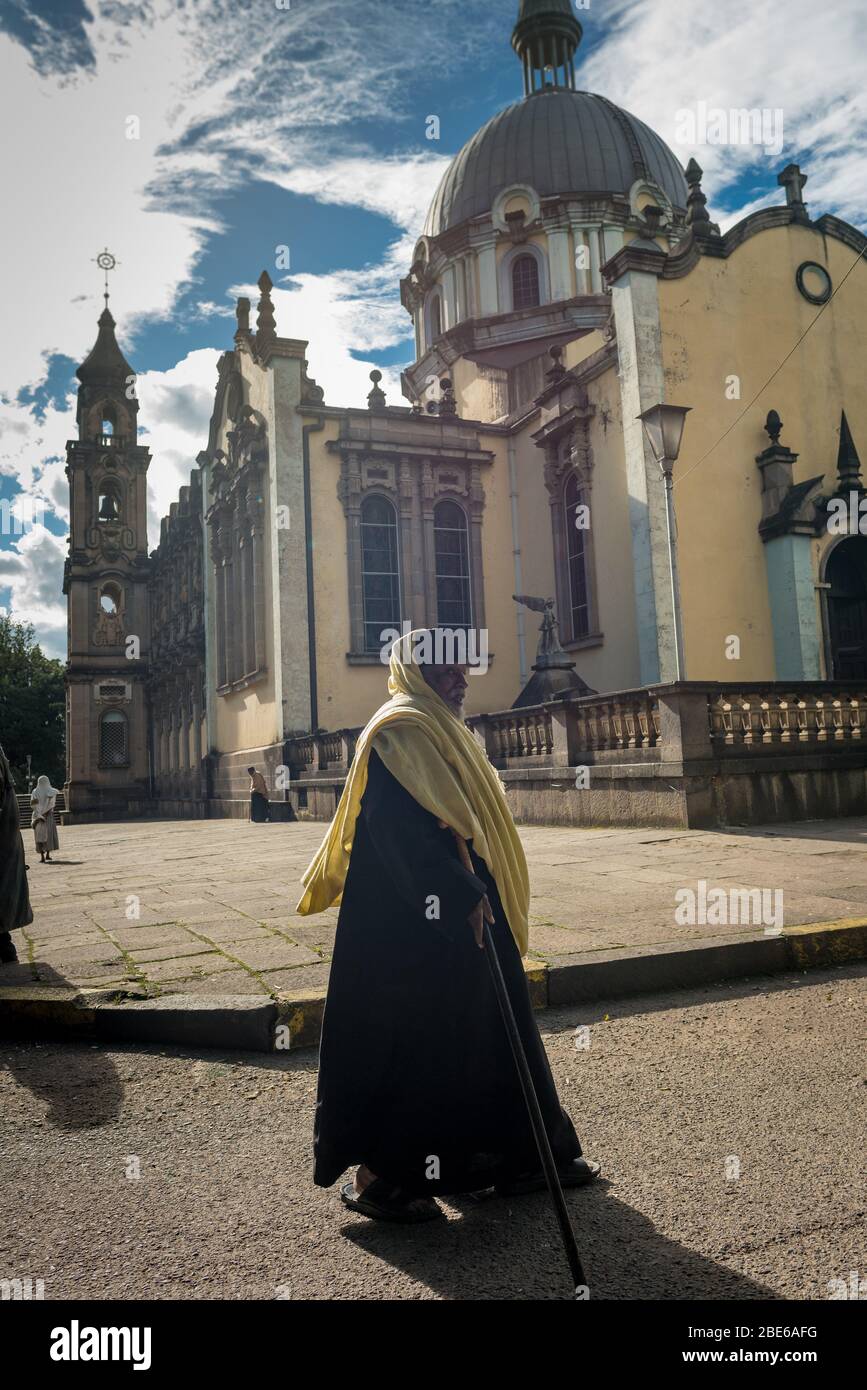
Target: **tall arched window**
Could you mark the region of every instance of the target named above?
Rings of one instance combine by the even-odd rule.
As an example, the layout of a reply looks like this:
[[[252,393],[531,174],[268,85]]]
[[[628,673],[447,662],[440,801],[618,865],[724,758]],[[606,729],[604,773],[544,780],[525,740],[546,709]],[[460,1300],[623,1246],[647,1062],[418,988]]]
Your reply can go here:
[[[385,628],[401,628],[397,524],[395,508],[387,499],[380,497],[368,497],[361,507],[361,536],[364,645],[366,651],[378,651],[382,645],[381,633]]]
[[[472,624],[469,561],[468,528],[466,515],[461,507],[453,501],[441,501],[434,509],[434,535],[437,611],[437,625],[451,628],[466,628]]]
[[[436,339],[442,335],[443,327],[442,296],[440,290],[436,289],[430,292],[425,300],[423,317],[425,338],[425,349],[429,349]]]
[[[431,340],[441,336],[442,330],[441,300],[439,295],[434,295],[431,301],[430,310]]]
[[[528,253],[517,257],[512,264],[511,272],[512,278],[512,295],[513,309],[517,310],[540,305],[539,267],[535,257]]]
[[[99,739],[99,763],[101,767],[116,767],[128,765],[128,727],[125,714],[118,710],[110,710],[102,715],[100,722]]]
[[[116,432],[117,426],[117,412],[115,406],[111,403],[105,403],[101,410],[100,431],[103,443],[109,443]]]
[[[572,472],[566,481],[563,493],[564,525],[568,571],[569,601],[571,624],[571,639],[576,640],[589,634],[590,626],[590,611],[587,566],[586,527],[580,524],[584,518],[579,509],[587,504],[576,475]]]

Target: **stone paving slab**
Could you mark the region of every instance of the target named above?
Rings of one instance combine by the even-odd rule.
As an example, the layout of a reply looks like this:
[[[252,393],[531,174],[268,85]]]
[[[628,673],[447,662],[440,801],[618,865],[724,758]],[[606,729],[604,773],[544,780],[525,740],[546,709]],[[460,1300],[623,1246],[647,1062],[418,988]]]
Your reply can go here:
[[[257,826],[234,820],[208,821],[148,821],[65,827],[55,863],[41,866],[25,831],[35,923],[16,935],[21,963],[0,969],[0,986],[35,983],[89,987],[131,984],[156,997],[169,993],[274,995],[325,987],[338,910],[304,918],[295,913],[302,873],[321,842],[326,826],[314,821]],[[862,917],[867,896],[867,818],[713,831],[521,827],[532,887],[530,958],[547,961],[627,949],[658,950],[763,930],[755,921],[677,921],[678,892],[684,889],[753,889],[782,890],[784,926]]]

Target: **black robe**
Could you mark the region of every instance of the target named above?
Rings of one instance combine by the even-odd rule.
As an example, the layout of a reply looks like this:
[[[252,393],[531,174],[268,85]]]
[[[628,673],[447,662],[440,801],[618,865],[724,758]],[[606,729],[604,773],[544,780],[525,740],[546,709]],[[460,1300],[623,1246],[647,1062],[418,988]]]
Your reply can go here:
[[[0,932],[5,933],[33,922],[33,915],[30,905],[23,843],[20,831],[17,801],[11,770],[4,752],[0,747]]]
[[[351,1165],[364,1163],[378,1176],[420,1196],[475,1190],[541,1166],[484,952],[478,948],[466,917],[486,891],[496,920],[492,932],[556,1160],[567,1164],[582,1151],[570,1119],[561,1107],[531,1006],[523,968],[495,883],[483,861],[473,853],[474,874],[461,865],[453,836],[411,797],[372,750],[340,912],[323,1023],[314,1142],[316,1184],[327,1188]],[[433,897],[439,900],[439,918],[430,917]]]

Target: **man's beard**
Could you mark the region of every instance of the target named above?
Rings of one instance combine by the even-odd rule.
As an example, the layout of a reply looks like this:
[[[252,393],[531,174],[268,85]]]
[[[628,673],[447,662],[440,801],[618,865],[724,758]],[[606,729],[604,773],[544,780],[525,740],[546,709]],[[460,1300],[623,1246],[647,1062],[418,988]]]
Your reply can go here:
[[[456,701],[450,700],[446,702],[451,713],[458,719],[463,720],[464,716],[464,697],[462,696]]]

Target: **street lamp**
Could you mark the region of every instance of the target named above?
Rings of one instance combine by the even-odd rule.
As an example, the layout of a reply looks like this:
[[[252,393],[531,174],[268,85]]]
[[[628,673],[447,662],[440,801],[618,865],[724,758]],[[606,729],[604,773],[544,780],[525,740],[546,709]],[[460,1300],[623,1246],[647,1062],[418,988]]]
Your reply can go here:
[[[685,670],[676,538],[676,525],[673,503],[673,468],[680,451],[686,415],[691,408],[660,403],[645,410],[636,418],[641,420],[656,461],[660,466],[665,485],[667,534],[672,605],[674,621],[675,651],[675,681],[685,680]]]

